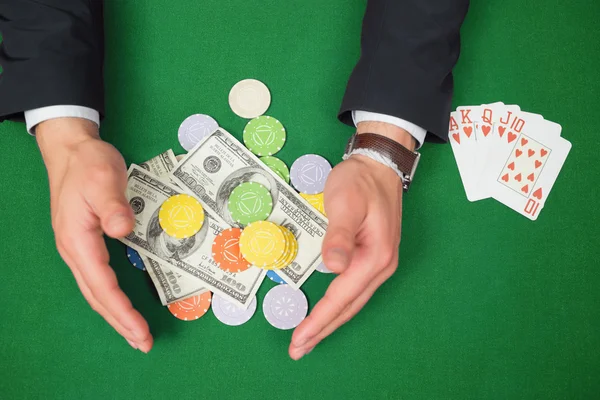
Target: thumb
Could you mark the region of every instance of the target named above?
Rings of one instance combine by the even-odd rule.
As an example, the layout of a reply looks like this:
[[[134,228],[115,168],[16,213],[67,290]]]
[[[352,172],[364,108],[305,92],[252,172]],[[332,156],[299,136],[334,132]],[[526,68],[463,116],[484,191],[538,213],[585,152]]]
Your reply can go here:
[[[127,184],[127,180],[126,171],[117,171],[109,169],[98,179],[91,179],[86,195],[86,200],[100,221],[101,227],[105,234],[113,238],[120,238],[125,236],[133,230],[135,222],[135,217],[125,195]]]
[[[361,226],[366,216],[366,204],[363,198],[350,191],[342,190],[344,191],[329,192],[326,198],[326,210],[329,221],[329,225],[324,240],[322,250],[324,262],[327,268],[336,273],[341,273],[350,265],[354,252],[356,244],[356,238],[359,232]]]

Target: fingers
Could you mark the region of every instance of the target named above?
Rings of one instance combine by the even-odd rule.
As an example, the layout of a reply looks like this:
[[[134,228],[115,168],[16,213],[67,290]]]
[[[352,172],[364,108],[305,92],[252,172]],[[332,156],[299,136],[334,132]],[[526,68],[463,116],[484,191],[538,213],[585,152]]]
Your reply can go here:
[[[77,271],[80,280],[89,291],[89,298],[93,298],[97,304],[90,303],[117,331],[125,330],[131,334],[125,337],[138,344],[139,348],[149,350],[152,345],[152,340],[148,325],[142,316],[135,310],[127,297],[120,289],[114,272],[108,264],[109,256],[100,231],[85,230],[75,225],[66,228],[67,235],[73,235],[74,237],[67,236],[67,240],[61,238],[60,245],[71,262],[72,269]]]
[[[146,321],[133,307],[126,295],[119,288],[115,273],[108,264],[109,256],[104,242],[103,233],[113,237],[123,237],[132,231],[135,222],[132,210],[125,197],[127,181],[126,167],[122,156],[110,145],[85,134],[85,139],[78,140],[66,147],[62,157],[46,161],[52,196],[52,221],[56,236],[57,248],[71,269],[84,296],[93,308],[111,325],[134,346],[146,352],[152,347],[152,338]]]
[[[63,257],[69,266],[70,266],[77,283],[84,297],[88,302],[93,310],[99,313],[122,337],[124,337],[127,341],[134,349],[138,349],[145,353],[149,352],[153,344],[153,340],[151,336],[145,341],[141,343],[137,343],[132,333],[110,315],[106,310],[94,297],[77,268],[73,268],[71,260],[64,256]]]
[[[303,344],[298,344],[295,340],[295,332],[289,348],[289,354],[292,359],[297,360],[310,352],[315,346],[341,326],[347,322],[360,311],[372,296],[377,289],[393,274],[396,268],[397,260],[382,271],[370,282],[362,293],[356,298],[332,321],[319,332]],[[323,300],[316,305],[318,306]]]
[[[360,243],[354,248],[349,267],[333,280],[325,294],[324,298],[317,304],[311,313],[298,327],[294,333],[292,341],[296,347],[302,347],[345,311],[352,302],[361,295],[373,279],[397,257],[397,245],[390,237],[389,225],[383,216],[372,212],[369,220],[365,222],[366,228],[349,240],[356,241]]]
[[[89,182],[85,189],[85,198],[92,210],[94,214],[98,216],[103,231],[109,236],[115,238],[124,237],[133,230],[135,222],[135,218],[132,210],[125,196],[127,184],[127,178],[124,166],[108,164],[94,167],[90,173]]]
[[[290,354],[293,358],[297,359],[358,312],[382,283],[394,272],[397,267],[399,236],[396,232],[399,228],[386,214],[384,210],[374,207],[369,211],[369,215],[358,223],[354,216],[347,215],[346,221],[342,218],[343,210],[339,216],[340,226],[354,223],[353,228],[359,225],[353,236],[344,240],[355,242],[349,267],[340,274],[331,284],[322,300],[316,305],[309,316],[301,323],[293,334]]]
[[[352,260],[353,254],[355,249],[356,237],[363,222],[366,216],[366,203],[362,196],[358,196],[350,190],[333,189],[327,191],[325,205],[329,223],[322,247],[323,260],[326,266],[332,271],[339,274],[348,268]]]
[[[295,347],[304,347],[308,341],[317,335],[328,325],[344,312],[353,301],[361,295],[379,272],[379,269],[364,268],[362,262],[366,258],[357,256],[357,260],[349,268],[336,278],[331,283],[323,298],[319,301],[310,314],[296,329],[292,337],[292,342]]]

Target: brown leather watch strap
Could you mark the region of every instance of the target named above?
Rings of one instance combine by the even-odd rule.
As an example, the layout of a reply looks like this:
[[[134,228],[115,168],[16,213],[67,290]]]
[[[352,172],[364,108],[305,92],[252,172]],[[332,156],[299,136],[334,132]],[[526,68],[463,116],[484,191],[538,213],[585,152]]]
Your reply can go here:
[[[346,155],[352,151],[358,149],[370,149],[375,151],[388,158],[395,163],[399,170],[404,174],[405,188],[407,190],[413,176],[420,157],[419,153],[411,151],[394,140],[384,136],[372,133],[354,134],[349,141],[346,150]]]

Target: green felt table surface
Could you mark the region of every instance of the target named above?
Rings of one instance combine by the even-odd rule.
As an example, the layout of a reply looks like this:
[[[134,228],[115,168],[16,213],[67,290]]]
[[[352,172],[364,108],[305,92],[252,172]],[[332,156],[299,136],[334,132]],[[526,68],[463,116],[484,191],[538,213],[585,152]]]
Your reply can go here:
[[[425,145],[417,179],[405,201],[399,269],[358,316],[297,363],[286,355],[292,331],[277,331],[267,323],[261,311],[262,299],[273,284],[266,280],[258,294],[259,310],[249,323],[236,328],[220,324],[211,312],[193,324],[179,321],[160,305],[144,273],[129,265],[121,242],[106,241],[121,285],[150,324],[156,340],[154,349],[146,355],[132,349],[86,303],[54,247],[45,170],[35,143],[19,123],[0,124],[0,399],[591,399],[600,398],[600,276],[597,123],[600,94],[599,3],[595,0],[574,1],[474,1],[462,31],[463,53],[455,72],[455,106],[499,101],[515,104],[563,125],[563,134],[574,146],[539,219],[535,223],[493,200],[468,203],[449,145]],[[128,163],[141,162],[169,148],[181,154],[176,131],[183,118],[198,112],[210,114],[239,139],[246,121],[232,114],[227,99],[230,86],[248,76],[266,82],[274,97],[269,113],[285,123],[289,140],[279,156],[289,164],[303,153],[318,153],[337,164],[350,129],[335,118],[348,77],[358,57],[361,21],[366,1],[147,0],[143,1],[106,1],[106,79],[107,115],[101,135],[121,150]],[[303,287],[311,307],[321,298],[333,276],[316,273]]]

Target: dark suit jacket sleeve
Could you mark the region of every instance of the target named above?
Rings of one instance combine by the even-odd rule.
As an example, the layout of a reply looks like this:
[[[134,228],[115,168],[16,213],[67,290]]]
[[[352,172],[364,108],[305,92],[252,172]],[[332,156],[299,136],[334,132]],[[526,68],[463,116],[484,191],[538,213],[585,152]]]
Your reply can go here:
[[[363,23],[361,56],[350,78],[339,116],[341,121],[352,125],[351,111],[356,110],[370,111],[399,117],[428,130],[427,141],[447,141],[448,125],[453,87],[452,70],[458,59],[460,48],[459,30],[468,9],[469,0],[369,0]]]
[[[4,70],[0,78],[0,121],[7,119],[23,120],[23,111],[51,105],[75,105],[88,107],[104,113],[103,83],[103,5],[101,0],[8,0],[0,3],[0,31],[4,40],[0,48],[0,64]]]

